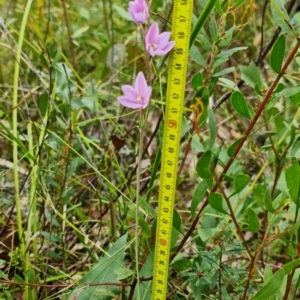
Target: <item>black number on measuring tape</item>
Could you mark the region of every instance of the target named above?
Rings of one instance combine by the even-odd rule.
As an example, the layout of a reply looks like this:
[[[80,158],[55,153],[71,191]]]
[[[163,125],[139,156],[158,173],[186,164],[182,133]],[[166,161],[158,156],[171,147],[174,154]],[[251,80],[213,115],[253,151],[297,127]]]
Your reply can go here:
[[[187,5],[187,0],[181,0],[181,5]]]
[[[169,146],[168,151],[169,153],[173,153],[174,152],[174,148],[170,147]]]
[[[166,219],[164,219],[162,220],[164,224],[167,224],[168,222],[168,220]]]
[[[173,164],[173,162],[169,160],[168,159],[167,164],[170,166],[174,165]]]
[[[174,106],[171,110],[171,112],[177,114],[175,113],[179,113],[178,112],[177,108],[174,108]]]
[[[183,49],[181,48],[176,48],[176,54],[181,55],[183,54]]]
[[[168,190],[172,189],[171,188],[171,186],[169,185],[165,185],[165,188]]]
[[[176,78],[174,80],[174,84],[176,85],[180,85],[180,79]]]
[[[185,33],[183,32],[178,32],[178,37],[179,39],[183,39],[185,37]]]
[[[176,100],[179,99],[179,94],[177,93],[173,93],[172,97],[174,97],[172,98]]]
[[[169,136],[170,140],[174,140],[175,139],[175,135],[171,134]]]
[[[169,201],[169,197],[167,196],[165,196],[164,199],[165,201]]]
[[[169,178],[173,177],[172,176],[172,173],[168,173],[170,172],[166,173],[166,177]]]
[[[177,63],[176,62],[175,69],[177,70],[181,70],[182,68],[181,64]]]
[[[182,22],[186,22],[186,17],[181,15],[179,17],[179,21]]]

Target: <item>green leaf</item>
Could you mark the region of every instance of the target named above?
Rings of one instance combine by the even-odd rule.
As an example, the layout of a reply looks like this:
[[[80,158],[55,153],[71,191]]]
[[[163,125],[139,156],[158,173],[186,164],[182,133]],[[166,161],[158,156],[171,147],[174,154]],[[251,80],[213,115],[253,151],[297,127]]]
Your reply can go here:
[[[219,0],[217,0],[215,4],[215,8],[217,13],[221,15],[223,15],[223,12],[222,7]]]
[[[224,48],[228,46],[232,39],[232,36],[235,28],[233,25],[230,29],[225,32],[225,34],[224,39],[223,37],[219,45],[220,48]]]
[[[244,230],[251,232],[257,232],[259,230],[260,226],[259,220],[258,216],[253,209],[249,208],[247,211],[248,219],[248,227]]]
[[[173,228],[175,228],[178,232],[182,233],[181,225],[182,223],[181,218],[178,212],[174,209],[173,212]]]
[[[209,25],[210,33],[211,37],[214,43],[215,42],[218,40],[218,29],[217,24],[214,18],[212,18]]]
[[[254,113],[252,108],[246,101],[243,95],[238,91],[234,91],[236,92],[233,92],[230,99],[231,101],[231,103],[236,112],[242,116],[248,119],[250,119],[253,117]]]
[[[38,100],[38,104],[39,110],[41,114],[41,115],[43,118],[46,114],[49,103],[48,96],[46,93],[44,93],[40,95]]]
[[[270,191],[267,189],[266,188],[264,199],[265,205],[268,212],[275,212],[275,210],[273,206],[273,199],[272,199]]]
[[[264,270],[263,279],[266,284],[273,276],[272,267],[271,269],[270,265],[266,265],[266,266]]]
[[[151,231],[148,224],[144,218],[145,217],[139,217],[138,220],[139,226],[141,227],[142,231],[142,236],[146,238],[152,237],[151,236]]]
[[[247,186],[250,181],[250,177],[248,175],[244,174],[237,174],[234,178],[235,189],[233,193],[231,196],[240,192]]]
[[[276,293],[280,288],[284,280],[284,271],[282,268],[275,273],[267,283],[265,283],[263,287],[256,293],[254,297],[250,298],[250,300],[264,300],[268,299],[276,294]]]
[[[191,208],[191,212],[193,219],[195,216],[195,212],[199,204],[203,199],[205,195],[208,188],[207,182],[203,180],[197,187],[194,193],[192,199]]]
[[[198,235],[200,239],[204,242],[208,240],[211,240],[215,234],[220,232],[223,229],[219,228],[205,228],[199,227],[198,230]]]
[[[237,7],[245,2],[245,0],[237,0],[234,5],[234,7]]]
[[[201,89],[201,88],[203,85],[203,81],[201,73],[198,73],[194,75],[191,82],[193,88],[196,92]]]
[[[276,93],[275,98],[276,96],[276,100],[277,98],[286,97],[291,97],[296,95],[300,93],[300,86],[296,86],[296,87],[287,88],[283,90],[280,92]]]
[[[188,269],[192,267],[192,262],[190,260],[186,259],[180,259],[182,260],[178,260],[171,264],[170,263],[170,267],[178,271],[183,271]]]
[[[106,298],[112,296],[114,292],[119,292],[119,288],[115,286],[110,286],[105,288],[98,286],[87,286],[83,289],[80,285],[98,282],[98,283],[107,282],[113,282],[118,283],[119,281],[115,272],[121,268],[125,268],[124,263],[125,251],[127,239],[127,234],[120,237],[104,255],[99,260],[84,277],[80,280],[78,288],[71,292],[68,298],[72,300],[75,295],[77,300],[81,300],[90,299],[90,300],[103,299],[104,300],[112,298]],[[102,295],[100,297],[97,293]]]
[[[152,206],[148,203],[146,199],[142,197],[143,198],[140,198],[139,204],[141,209],[143,209],[146,213],[150,215],[150,216],[155,218],[156,217],[156,213]]]
[[[290,167],[286,169],[285,174],[286,182],[291,198],[296,205],[299,206],[300,188],[300,168],[297,160],[294,156],[292,159],[292,163]]]
[[[291,151],[291,155],[293,156],[297,153],[300,148],[300,137],[299,135],[295,141],[294,141]]]
[[[286,42],[285,37],[282,33],[277,39],[273,46],[270,56],[270,64],[275,73],[280,73],[284,57],[285,51]]]
[[[211,76],[216,77],[217,77],[230,73],[235,71],[235,67],[229,67],[231,68],[227,68],[215,73]]]
[[[271,3],[271,10],[275,24],[276,24],[285,32],[294,37],[295,37],[294,31],[291,25],[290,19],[288,14],[281,0],[272,0]]]
[[[300,258],[295,260],[294,260],[284,265],[283,267],[285,274],[286,275],[290,274],[291,271],[296,268],[300,265]]]
[[[228,213],[223,207],[223,196],[221,194],[217,193],[213,193],[209,195],[208,201],[212,208],[219,212],[223,213],[224,214],[228,214]]]
[[[298,93],[297,93],[289,97],[289,100],[295,105],[299,107],[300,107],[300,92]]]
[[[260,69],[255,65],[253,61],[248,65],[250,66],[240,66],[241,72],[242,74],[241,79],[247,84],[253,88],[255,88],[255,84],[257,84],[260,89],[261,87],[262,89],[263,85],[261,77]]]
[[[253,191],[254,201],[262,208],[266,207],[265,206],[264,197],[266,189],[265,185],[257,184],[256,184],[253,189]]]
[[[209,129],[210,142],[209,146],[211,150],[212,149],[215,143],[215,141],[217,134],[217,123],[215,115],[212,109],[209,106],[208,111]]]
[[[207,20],[211,13],[211,12],[215,5],[216,1],[217,0],[208,0],[199,17],[191,33],[190,40],[190,48],[191,48],[195,41],[197,37]]]
[[[9,280],[8,279],[7,273],[6,275],[1,269],[0,271],[0,278],[5,280]]]
[[[117,276],[117,280],[119,280],[120,281],[125,279],[129,277],[134,275],[135,273],[134,271],[126,268],[118,268],[120,269],[116,269],[114,272]]]
[[[201,66],[204,67],[208,66],[207,65],[207,63],[202,56],[199,51],[197,47],[196,46],[192,46],[190,49],[189,53],[189,57],[192,59]]]
[[[220,58],[224,57],[228,57],[235,53],[235,52],[247,49],[249,47],[236,47],[225,51],[223,51],[217,54],[215,58],[217,59]]]
[[[213,175],[211,169],[211,158],[212,154],[211,151],[208,151],[203,154],[202,155],[198,161],[196,166],[196,170],[199,177],[204,179],[208,179],[212,178]]]
[[[231,144],[227,150],[227,153],[229,157],[233,157],[235,151],[238,145],[243,138],[244,137],[242,137],[238,139],[233,143]]]
[[[215,69],[219,66],[223,64],[229,60],[229,57],[224,57],[214,60],[212,69]]]
[[[122,19],[129,20],[127,21],[132,21],[132,19],[128,11],[121,7],[115,4],[114,3],[113,7]]]
[[[198,38],[199,41],[201,46],[201,49],[203,49],[209,52],[212,52],[213,51],[211,43],[207,37],[206,33],[204,34],[200,34]],[[205,29],[202,29],[202,33],[204,30]]]

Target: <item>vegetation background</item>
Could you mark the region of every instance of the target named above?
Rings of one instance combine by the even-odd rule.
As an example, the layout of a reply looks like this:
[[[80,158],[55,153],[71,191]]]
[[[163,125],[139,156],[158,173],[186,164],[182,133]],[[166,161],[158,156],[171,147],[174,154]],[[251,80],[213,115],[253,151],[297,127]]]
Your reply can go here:
[[[140,125],[139,112],[121,107],[115,98],[121,94],[121,85],[130,84],[138,71],[145,70],[145,58],[139,26],[132,22],[127,11],[128,1],[114,0],[104,1],[0,0],[0,299],[137,299],[138,288],[142,299],[151,299],[155,223],[158,195],[164,107],[167,75],[167,59],[158,57],[153,64],[153,91],[151,103],[145,111],[147,122]],[[239,0],[195,0],[193,26],[200,19],[205,21],[190,52],[180,147],[178,182],[174,215],[167,299],[299,299],[300,274],[299,241],[300,169],[299,165],[300,143],[299,121],[300,111],[299,60],[300,7],[297,1],[271,0],[267,1]],[[166,30],[171,30],[172,1],[151,1],[151,22],[155,21]],[[142,151],[139,218],[135,216],[136,163],[138,150]],[[139,248],[135,247],[134,227],[138,224],[140,232]],[[140,260],[140,285],[136,279],[136,251]],[[144,144],[138,144],[141,125],[145,132]],[[204,10],[213,3],[212,10]]]

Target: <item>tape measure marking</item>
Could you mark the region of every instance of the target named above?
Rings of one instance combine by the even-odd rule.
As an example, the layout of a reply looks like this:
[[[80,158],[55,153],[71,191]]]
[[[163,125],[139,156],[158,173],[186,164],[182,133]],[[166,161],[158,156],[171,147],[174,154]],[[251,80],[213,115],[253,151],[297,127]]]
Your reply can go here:
[[[167,94],[165,116],[164,135],[162,153],[159,199],[155,251],[152,296],[152,300],[166,300],[169,261],[174,202],[176,187],[180,136],[181,130],[181,123],[183,111],[183,103],[185,91],[187,63],[188,59],[190,34],[193,5],[193,0],[174,0],[172,23],[172,38],[176,44],[170,55],[169,61]]]

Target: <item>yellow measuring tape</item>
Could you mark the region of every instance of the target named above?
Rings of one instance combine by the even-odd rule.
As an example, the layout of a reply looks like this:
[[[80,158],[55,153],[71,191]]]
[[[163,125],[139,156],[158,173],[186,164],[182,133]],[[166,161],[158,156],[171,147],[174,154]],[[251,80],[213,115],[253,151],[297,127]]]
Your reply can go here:
[[[169,59],[167,92],[165,116],[163,145],[162,150],[162,157],[159,198],[156,238],[154,268],[152,294],[152,300],[165,300],[167,291],[168,281],[168,271],[170,251],[172,224],[177,175],[180,136],[181,130],[181,123],[183,111],[183,103],[185,91],[187,65],[189,50],[190,33],[193,5],[193,0],[174,0],[173,14],[172,19],[172,39],[177,43],[172,51]]]

